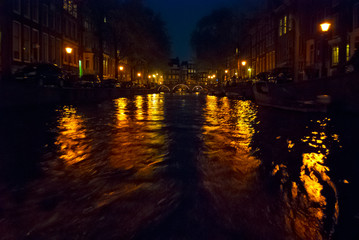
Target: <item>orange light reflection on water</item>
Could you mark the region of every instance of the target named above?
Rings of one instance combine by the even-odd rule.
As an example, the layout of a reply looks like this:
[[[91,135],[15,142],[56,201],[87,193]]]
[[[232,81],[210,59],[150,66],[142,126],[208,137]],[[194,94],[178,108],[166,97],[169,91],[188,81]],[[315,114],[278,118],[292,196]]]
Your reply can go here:
[[[76,163],[80,162],[87,158],[90,151],[90,147],[84,143],[86,136],[84,125],[84,121],[81,116],[77,114],[77,110],[73,107],[69,106],[65,106],[61,111],[61,116],[58,122],[59,134],[55,143],[56,145],[60,146],[60,159],[63,159],[67,165],[72,165]]]
[[[146,96],[146,100],[143,96],[136,96],[134,101],[136,109],[134,109],[136,118],[134,119],[128,118],[131,110],[127,109],[131,100],[124,98],[116,99],[115,102],[117,122],[114,124],[116,129],[111,144],[111,153],[109,158],[111,166],[117,169],[131,170],[130,169],[138,172],[137,174],[150,176],[153,169],[153,164],[163,161],[163,154],[161,151],[164,145],[164,135],[158,132],[158,131],[162,126],[161,120],[163,119],[163,96],[158,94],[154,94]],[[146,106],[144,105],[144,101],[148,102]],[[143,120],[148,120],[144,124]]]
[[[314,150],[311,152],[306,152],[302,154],[302,165],[300,169],[300,174],[299,178],[301,182],[293,181],[291,185],[291,196],[286,192],[284,192],[284,199],[288,207],[286,217],[287,228],[294,232],[302,239],[323,239],[323,232],[325,212],[326,208],[334,208],[332,228],[332,232],[339,216],[339,206],[336,187],[328,175],[330,171],[329,167],[324,164],[330,152],[326,144],[329,139],[333,139],[339,143],[338,136],[334,135],[336,137],[327,136],[326,129],[328,122],[331,120],[326,118],[325,119],[316,121],[316,131],[312,131],[311,135],[305,136],[300,140]],[[324,188],[331,188],[336,197],[334,206],[328,206],[326,197],[322,193]],[[283,178],[282,181],[283,185],[287,181],[289,176],[285,165],[281,164],[274,167],[273,174],[274,175],[281,170]],[[291,151],[295,148],[295,143],[288,139],[288,150]],[[305,193],[301,192],[299,186],[301,185],[305,188]]]

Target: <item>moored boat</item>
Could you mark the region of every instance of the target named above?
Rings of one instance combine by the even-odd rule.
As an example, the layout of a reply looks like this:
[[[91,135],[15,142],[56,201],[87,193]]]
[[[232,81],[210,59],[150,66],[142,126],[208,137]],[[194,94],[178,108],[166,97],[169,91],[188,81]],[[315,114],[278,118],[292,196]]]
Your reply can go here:
[[[289,110],[305,112],[326,112],[330,109],[334,109],[359,113],[359,101],[358,97],[359,85],[359,73],[351,73],[332,77],[317,79],[299,82],[275,83],[265,81],[261,81],[254,83],[252,88],[255,100],[258,105],[260,105]]]

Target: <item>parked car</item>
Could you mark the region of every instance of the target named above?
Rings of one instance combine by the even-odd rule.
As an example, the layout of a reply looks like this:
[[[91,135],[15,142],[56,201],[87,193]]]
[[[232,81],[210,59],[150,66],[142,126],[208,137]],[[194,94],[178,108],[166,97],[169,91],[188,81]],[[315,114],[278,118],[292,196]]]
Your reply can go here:
[[[91,74],[85,74],[73,85],[76,87],[87,88],[100,87],[100,83],[101,83],[99,78],[95,75]]]
[[[107,88],[115,88],[120,87],[120,82],[118,80],[114,79],[104,79],[101,84],[102,87]]]
[[[34,86],[57,87],[62,87],[66,78],[66,74],[58,67],[56,65],[45,63],[39,64],[30,64],[19,70],[13,76],[15,80],[23,84]]]
[[[281,68],[276,68],[271,71],[268,77],[269,82],[280,83],[292,82],[293,80],[293,73],[291,69],[289,68],[283,67]]]

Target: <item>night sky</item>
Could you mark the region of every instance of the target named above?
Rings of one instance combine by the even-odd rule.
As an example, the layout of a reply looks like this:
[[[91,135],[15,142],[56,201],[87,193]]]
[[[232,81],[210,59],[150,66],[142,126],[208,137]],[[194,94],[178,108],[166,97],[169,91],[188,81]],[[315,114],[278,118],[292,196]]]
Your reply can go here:
[[[264,2],[264,0],[145,0],[144,2],[157,13],[160,13],[167,26],[172,43],[172,57],[179,57],[181,61],[190,60],[191,58],[190,36],[195,27],[198,20],[211,13],[215,8],[226,7],[236,8],[240,11],[245,11],[249,8],[249,5],[254,5],[254,2]]]

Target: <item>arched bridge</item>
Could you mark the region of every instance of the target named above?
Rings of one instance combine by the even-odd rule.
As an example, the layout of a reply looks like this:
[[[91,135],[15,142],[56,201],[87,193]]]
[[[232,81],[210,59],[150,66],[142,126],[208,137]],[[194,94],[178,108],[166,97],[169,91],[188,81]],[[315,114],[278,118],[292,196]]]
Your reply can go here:
[[[208,92],[208,89],[200,85],[193,85],[181,84],[177,84],[175,85],[160,85],[157,90],[159,92],[175,92],[179,90],[183,90],[189,92]]]

